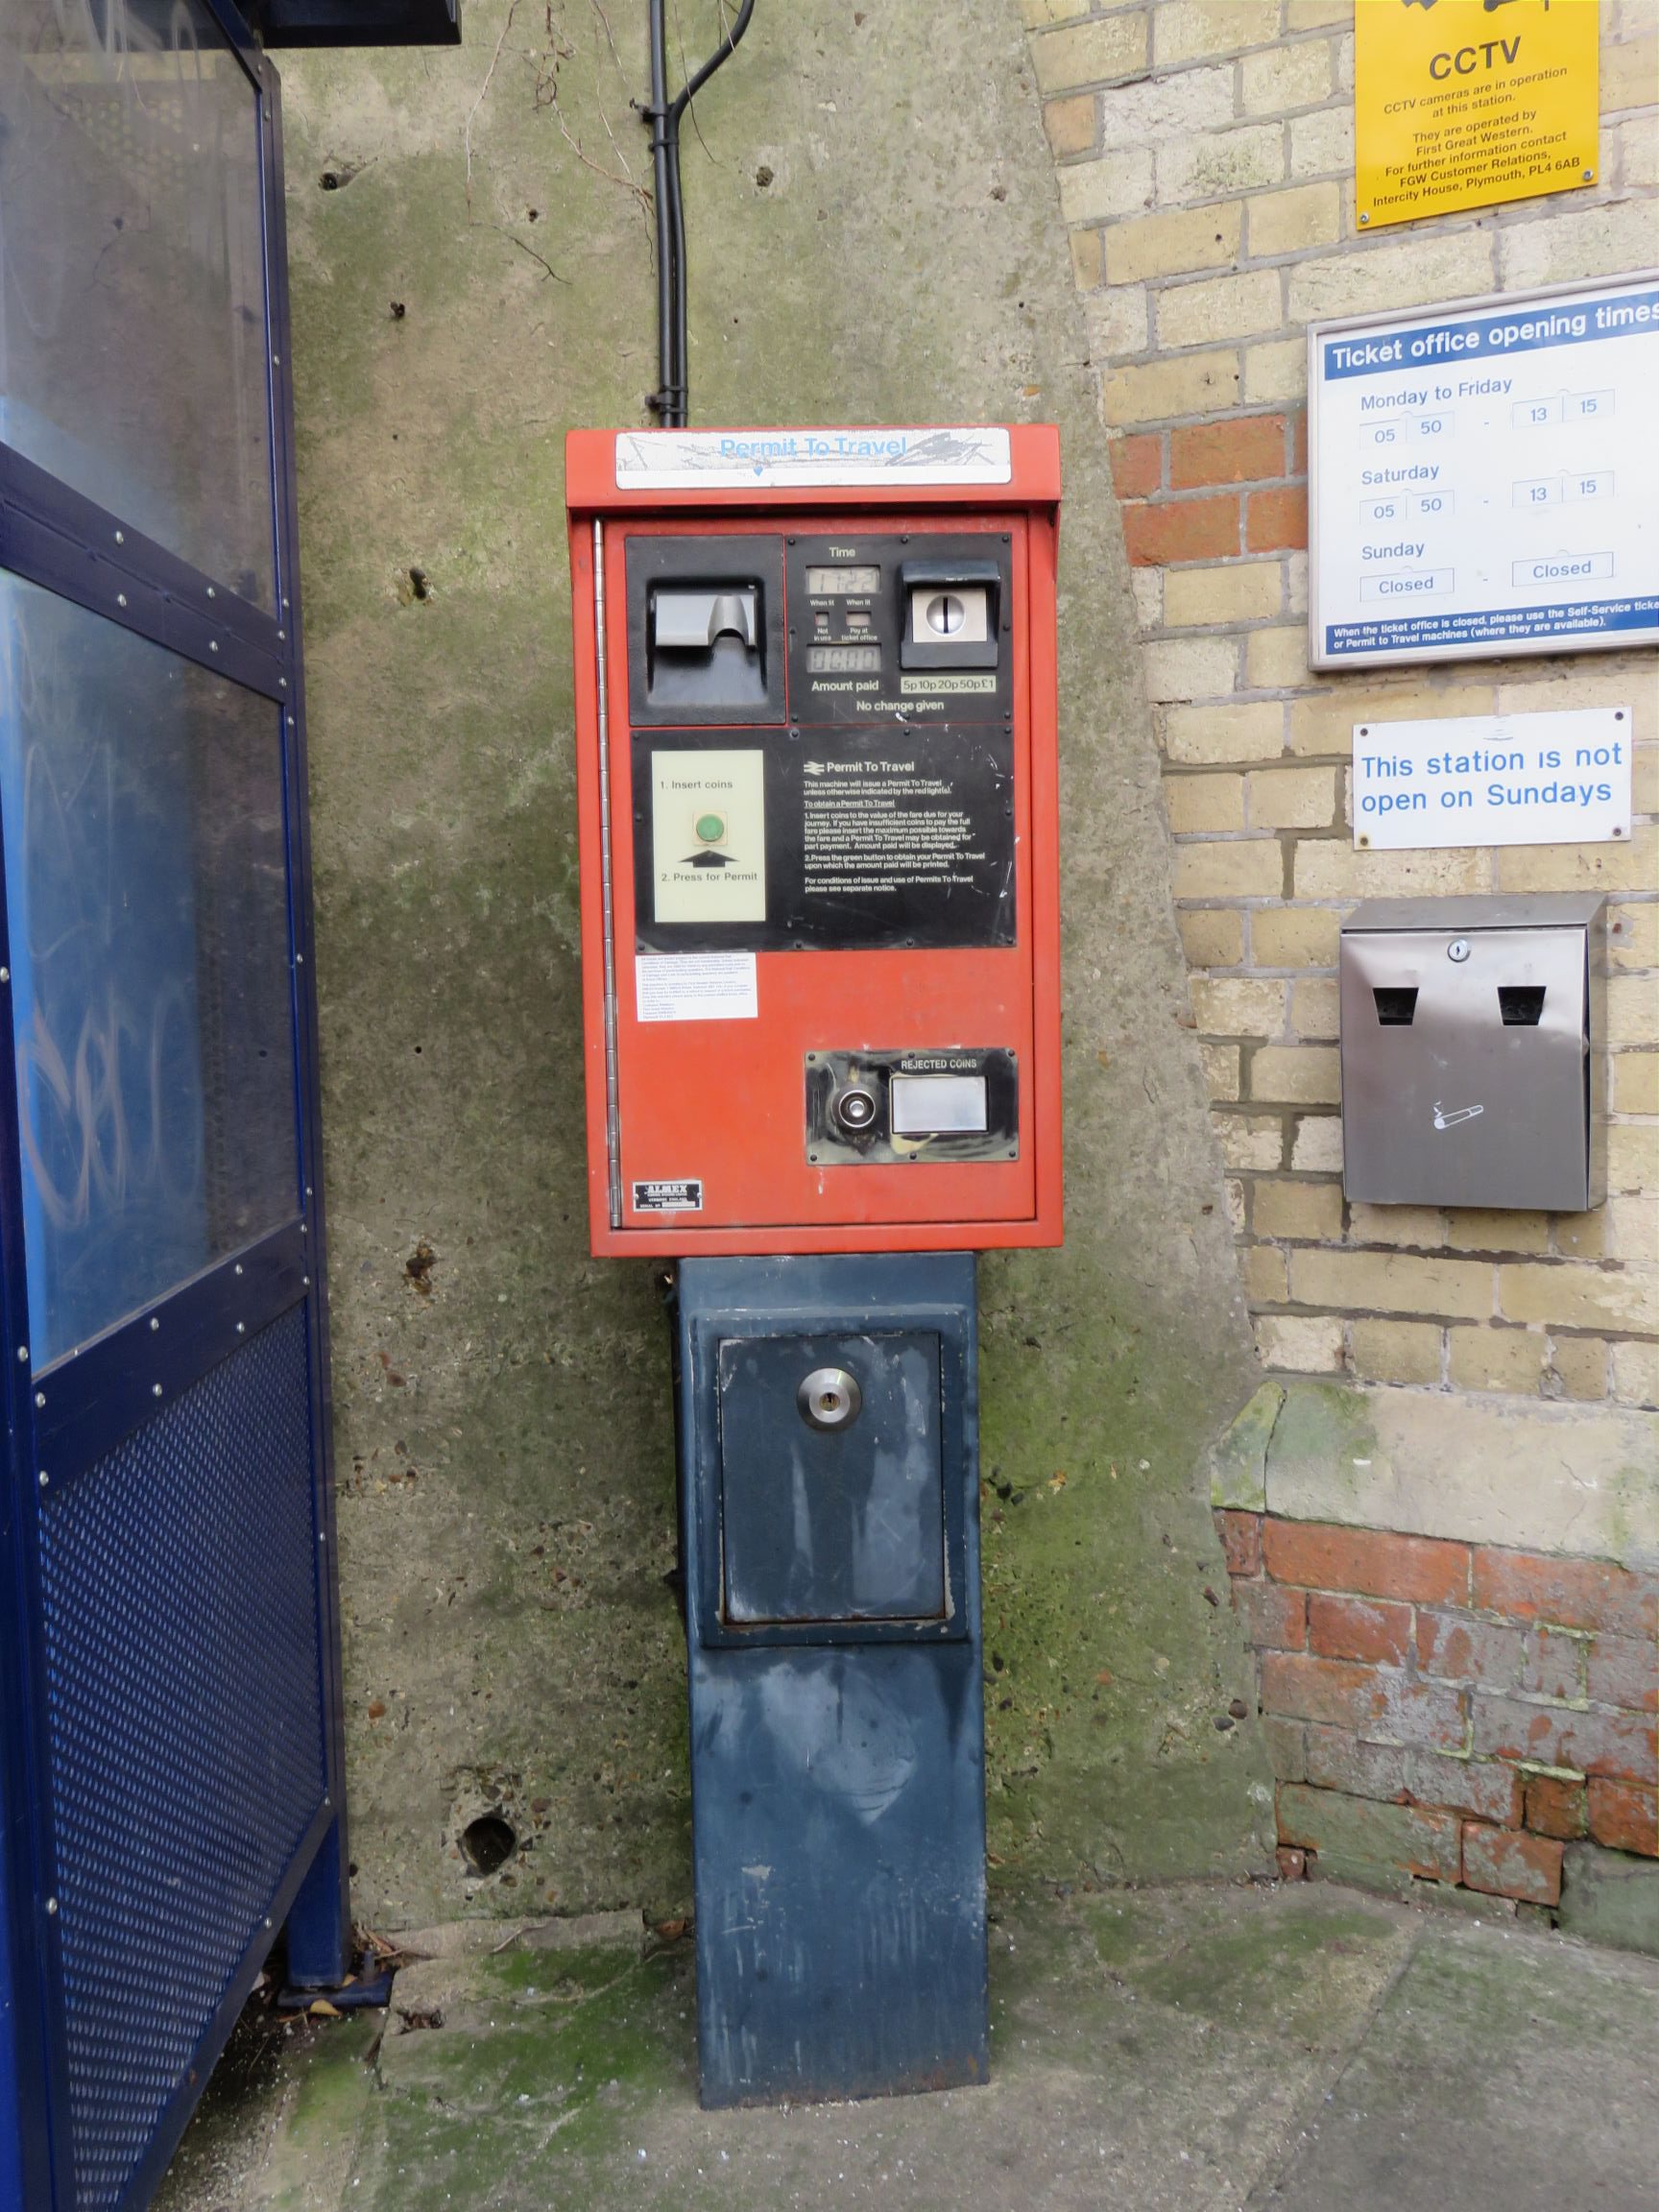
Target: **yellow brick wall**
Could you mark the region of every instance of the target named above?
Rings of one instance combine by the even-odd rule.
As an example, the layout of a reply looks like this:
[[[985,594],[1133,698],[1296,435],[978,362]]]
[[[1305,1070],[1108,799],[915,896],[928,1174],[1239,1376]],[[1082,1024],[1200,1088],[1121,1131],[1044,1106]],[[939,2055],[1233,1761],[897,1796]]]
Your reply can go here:
[[[1315,676],[1306,662],[1305,329],[1308,321],[1630,271],[1659,262],[1659,0],[1601,0],[1601,172],[1582,190],[1361,234],[1353,193],[1353,0],[1143,0],[1126,7],[1023,0],[1135,572],[1144,673],[1162,747],[1179,922],[1259,1350],[1268,1368],[1451,1389],[1654,1406],[1659,1398],[1659,702],[1650,655],[1609,653]],[[1367,895],[1602,890],[1612,899],[1610,1198],[1586,1216],[1346,1206],[1341,1193],[1334,969],[1338,919]],[[1351,727],[1357,722],[1618,704],[1634,712],[1637,826],[1631,846],[1357,853],[1347,811]]]

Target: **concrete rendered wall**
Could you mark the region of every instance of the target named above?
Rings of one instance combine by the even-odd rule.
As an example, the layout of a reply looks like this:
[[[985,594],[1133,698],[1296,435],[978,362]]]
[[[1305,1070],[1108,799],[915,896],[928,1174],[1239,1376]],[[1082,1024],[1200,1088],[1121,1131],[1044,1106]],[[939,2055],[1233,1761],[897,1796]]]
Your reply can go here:
[[[576,881],[561,439],[570,423],[641,423],[656,359],[644,135],[628,103],[644,89],[643,8],[474,0],[461,51],[284,60],[353,1831],[359,1913],[387,1927],[471,1911],[685,1905],[688,1889],[682,1638],[669,1589],[673,1485],[666,1334],[654,1270],[588,1260],[578,1049]],[[1200,1463],[1258,1378],[1171,905],[1169,847],[1119,522],[1033,65],[1013,0],[931,8],[762,3],[745,47],[701,99],[686,152],[694,421],[1057,419],[1066,443],[1062,634],[1070,1231],[1066,1251],[981,1265],[991,1848],[1007,1869],[1084,1880],[1237,1871],[1272,1864],[1270,1781]],[[484,1809],[510,1818],[521,1847],[487,1883],[469,1877],[456,1837]],[[712,32],[712,9],[681,8],[688,46]]]
[[[1593,186],[1362,233],[1354,207],[1353,0],[1175,0],[1103,6],[1024,0],[1119,491],[1174,846],[1178,923],[1265,1384],[1218,1457],[1215,1490],[1239,1607],[1258,1653],[1286,1853],[1383,1882],[1459,1884],[1551,1911],[1602,1847],[1639,1861],[1659,1856],[1659,694],[1648,651],[1316,675],[1307,667],[1306,325],[1311,321],[1638,270],[1659,261],[1659,3],[1605,0],[1599,11],[1601,144]],[[1362,896],[1603,891],[1611,903],[1609,1199],[1591,1214],[1552,1215],[1345,1204],[1342,1192],[1334,965],[1338,921]],[[1635,718],[1635,832],[1627,844],[1386,853],[1355,850],[1346,781],[1355,722],[1623,705]]]

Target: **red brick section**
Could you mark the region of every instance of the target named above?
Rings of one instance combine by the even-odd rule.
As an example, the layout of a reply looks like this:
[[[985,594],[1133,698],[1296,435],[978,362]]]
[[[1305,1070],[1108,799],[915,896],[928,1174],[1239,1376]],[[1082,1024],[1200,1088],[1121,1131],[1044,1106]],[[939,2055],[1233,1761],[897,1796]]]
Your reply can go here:
[[[1463,1826],[1462,1879],[1465,1887],[1484,1892],[1551,1907],[1559,1902],[1564,1845],[1561,1841],[1467,1822]]]
[[[1262,1571],[1261,1516],[1252,1512],[1224,1510],[1216,1513],[1214,1519],[1221,1542],[1229,1575],[1235,1576],[1258,1576]]]
[[[1282,414],[1248,417],[1230,417],[1217,421],[1177,428],[1170,432],[1170,487],[1175,490],[1189,490],[1228,483],[1280,481],[1286,475],[1286,422]]]
[[[1310,1650],[1327,1657],[1404,1667],[1412,1636],[1412,1610],[1409,1605],[1314,1594],[1308,1598],[1308,1643]]]
[[[1252,492],[1247,495],[1244,543],[1246,552],[1263,552],[1306,547],[1309,541],[1308,498],[1306,485]]]
[[[1476,1560],[1472,1599],[1477,1607],[1524,1622],[1542,1621],[1565,1626],[1651,1640],[1659,1635],[1659,1576],[1636,1574],[1612,1564],[1592,1560],[1563,1559],[1481,1547]]]
[[[1120,499],[1142,498],[1160,490],[1163,479],[1163,440],[1160,434],[1143,434],[1125,437],[1113,442],[1110,450],[1114,485]]]
[[[1236,556],[1240,550],[1239,498],[1236,493],[1223,496],[1184,498],[1155,504],[1130,503],[1123,508],[1124,541],[1132,565],[1154,565]]]
[[[1659,1578],[1616,1566],[1229,1510],[1215,1515],[1238,1612],[1256,1656],[1260,1706],[1278,1782],[1281,1866],[1287,1879],[1311,1870],[1451,1885],[1550,1908],[1558,1902],[1564,1844],[1586,1837],[1610,1849],[1659,1858]]]
[[[1263,1517],[1262,1547],[1267,1573],[1276,1580],[1329,1591],[1351,1592],[1432,1605],[1462,1605],[1468,1602],[1471,1551],[1467,1545],[1413,1536]]]
[[[1659,1858],[1659,1800],[1653,1792],[1627,1784],[1597,1778],[1588,1783],[1589,1821],[1592,1838],[1607,1847]]]
[[[1124,541],[1133,565],[1159,565],[1302,547],[1308,543],[1306,416],[1230,414],[1209,421],[1114,439],[1111,449],[1114,482],[1123,506]],[[1247,486],[1253,489],[1217,497],[1219,487]]]
[[[1587,1784],[1582,1780],[1537,1773],[1527,1780],[1525,1795],[1525,1825],[1535,1833],[1564,1840],[1583,1839],[1588,1832]]]

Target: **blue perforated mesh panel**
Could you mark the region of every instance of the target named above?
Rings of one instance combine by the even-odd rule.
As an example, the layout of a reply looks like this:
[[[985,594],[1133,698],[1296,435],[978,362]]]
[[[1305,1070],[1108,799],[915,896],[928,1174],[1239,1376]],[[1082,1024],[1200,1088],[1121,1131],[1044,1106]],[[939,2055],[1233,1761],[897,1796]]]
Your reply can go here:
[[[50,1713],[50,1764],[65,1996],[75,2204],[85,2212],[115,2206],[265,1913],[325,1790],[304,1315],[293,1309],[43,1506],[42,1556]]]

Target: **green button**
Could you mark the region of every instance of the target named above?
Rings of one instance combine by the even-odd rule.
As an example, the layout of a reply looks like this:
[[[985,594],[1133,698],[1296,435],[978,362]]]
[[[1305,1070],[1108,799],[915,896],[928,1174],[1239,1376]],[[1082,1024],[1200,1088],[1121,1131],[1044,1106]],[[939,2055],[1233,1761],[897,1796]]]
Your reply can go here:
[[[726,824],[724,818],[714,813],[707,813],[698,818],[695,827],[695,834],[700,841],[709,844],[715,843],[723,839],[726,833]]]

